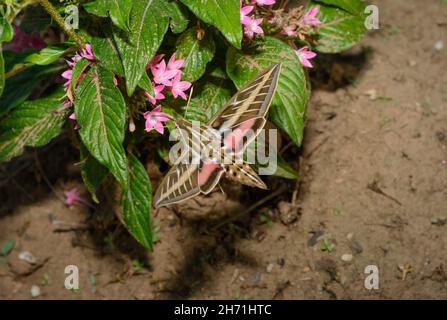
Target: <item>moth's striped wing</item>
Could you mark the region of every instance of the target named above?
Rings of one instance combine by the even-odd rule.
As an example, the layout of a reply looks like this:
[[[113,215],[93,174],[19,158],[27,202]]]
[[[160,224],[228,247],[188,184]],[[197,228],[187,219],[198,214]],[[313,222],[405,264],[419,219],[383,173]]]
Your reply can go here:
[[[180,164],[173,165],[163,179],[158,188],[153,201],[155,208],[175,203],[193,197],[201,192],[198,183],[199,165],[195,164],[188,164],[178,163]]]
[[[175,122],[175,126],[179,131],[179,137],[185,151],[187,151],[176,160],[176,162],[168,172],[158,187],[154,200],[154,205],[156,208],[167,205],[176,203],[192,197],[200,193],[207,194],[212,191],[219,181],[224,171],[220,165],[210,159],[200,159],[202,149],[217,141],[217,146],[220,147],[220,135],[214,130],[209,131],[203,126],[193,127],[193,124],[183,119],[181,119]]]
[[[154,197],[153,203],[155,208],[172,204],[188,199],[197,195],[200,193],[207,194],[212,191],[219,181],[223,173],[223,169],[216,163],[201,162],[201,164],[185,164],[181,163],[173,165],[161,182]]]
[[[242,135],[247,129],[252,129],[255,133],[264,126],[266,121],[265,117],[269,108],[276,89],[281,69],[281,64],[276,64],[271,67],[260,74],[237,92],[227,103],[224,107],[220,110],[208,121],[207,125],[219,130],[222,134],[228,130],[232,130],[237,133],[237,128]],[[244,147],[255,138],[257,133],[248,140],[244,142],[242,148]],[[234,139],[239,138],[234,135]]]

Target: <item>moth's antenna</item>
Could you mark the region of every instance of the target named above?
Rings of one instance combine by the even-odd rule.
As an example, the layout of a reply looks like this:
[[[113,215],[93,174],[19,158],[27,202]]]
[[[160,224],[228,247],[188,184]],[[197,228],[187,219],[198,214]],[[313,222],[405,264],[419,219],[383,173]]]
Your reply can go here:
[[[193,92],[193,88],[195,87],[191,87],[190,93],[189,96],[187,103],[187,105],[185,109],[185,116],[187,115],[188,109],[191,99]]]

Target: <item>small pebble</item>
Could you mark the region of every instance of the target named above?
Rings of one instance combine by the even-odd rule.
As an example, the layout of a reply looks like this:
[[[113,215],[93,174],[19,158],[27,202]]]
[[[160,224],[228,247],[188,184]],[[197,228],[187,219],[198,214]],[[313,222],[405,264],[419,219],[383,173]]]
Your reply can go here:
[[[35,298],[41,295],[41,291],[39,286],[35,285],[34,284],[31,288],[31,295],[34,299]]]
[[[418,63],[414,60],[409,60],[408,63],[410,67],[415,67],[417,64]]]
[[[260,283],[261,279],[261,273],[257,272],[255,272],[250,275],[250,281],[252,285],[258,285]]]
[[[434,49],[439,51],[443,49],[444,48],[444,44],[443,41],[440,40],[438,41],[434,44]]]
[[[345,254],[344,254],[341,256],[341,260],[345,262],[349,262],[352,261],[353,257],[353,255],[348,253]]]
[[[348,241],[349,240],[352,240],[353,238],[353,233],[348,233],[346,237]]]
[[[28,251],[21,251],[18,255],[18,257],[19,259],[27,262],[31,264],[35,264],[37,262],[37,258],[31,253]]]
[[[274,265],[275,264],[271,263],[267,265],[266,269],[267,273],[271,273],[273,269]]]

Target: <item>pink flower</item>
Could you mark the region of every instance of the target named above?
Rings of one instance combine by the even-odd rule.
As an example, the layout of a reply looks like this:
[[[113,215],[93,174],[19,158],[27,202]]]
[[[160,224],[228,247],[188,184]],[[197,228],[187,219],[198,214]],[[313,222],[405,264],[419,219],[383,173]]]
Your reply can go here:
[[[249,19],[251,18],[246,16],[253,10],[254,6],[244,6],[246,7],[241,7],[240,12],[240,20],[242,24],[246,24],[249,23]]]
[[[261,6],[266,5],[271,5],[275,4],[276,0],[255,0],[255,2],[258,3],[256,4]]]
[[[295,27],[293,26],[286,26],[288,27],[284,27],[282,33],[288,36],[289,37],[297,37],[298,34]]]
[[[179,70],[168,70],[166,66],[166,64],[164,60],[163,59],[160,63],[153,68],[151,70],[154,77],[154,82],[157,84],[162,84],[167,86],[171,86],[171,79],[175,77],[177,75],[178,71]]]
[[[153,129],[154,129],[161,134],[165,133],[164,132],[164,128],[163,123],[164,122],[171,120],[172,118],[173,117],[168,114],[163,112],[161,112],[161,106],[157,106],[156,108],[151,111],[147,112],[143,115],[146,120],[145,125],[145,129],[148,133],[149,132]]]
[[[85,49],[82,49],[80,53],[80,56],[86,58],[87,60],[94,61],[96,58],[93,53],[92,48],[90,44],[86,44],[85,47]]]
[[[67,69],[69,70],[64,71],[61,75],[63,78],[67,80],[65,84],[64,85],[65,87],[69,87],[71,85],[72,77],[72,69]]]
[[[313,66],[309,60],[314,58],[317,54],[313,52],[307,47],[304,47],[296,51],[296,53],[302,65],[309,68],[313,68]]]
[[[11,42],[11,51],[16,52],[20,52],[30,48],[35,49],[43,49],[46,45],[38,32],[35,32],[29,35],[21,31],[18,26],[14,26],[14,37]]]
[[[321,21],[317,18],[315,17],[318,15],[320,8],[321,7],[317,6],[315,7],[311,7],[305,14],[303,18],[303,20],[304,24],[313,26],[317,26],[321,24]]]
[[[74,66],[78,61],[82,59],[82,57],[78,54],[77,54],[70,59],[72,60],[67,60],[67,63],[70,68],[73,68]]]
[[[92,206],[91,205],[88,201],[81,198],[81,194],[79,190],[76,187],[64,192],[65,198],[65,204],[69,206],[84,204],[88,206]]]
[[[186,81],[181,81],[181,74],[177,74],[177,75],[174,79],[173,78],[171,91],[175,99],[176,98],[179,96],[183,99],[185,100],[187,99],[185,93],[183,92],[187,90],[191,87],[191,83]]]
[[[152,96],[147,92],[144,93],[145,95],[154,106],[158,100],[166,99],[163,93],[161,92],[164,90],[165,86],[164,85],[160,85],[156,86],[153,82],[154,96]]]
[[[73,112],[69,117],[70,120],[76,121],[76,114]],[[79,123],[76,122],[76,124],[74,128],[76,130],[81,128],[81,125],[80,127]]]
[[[183,66],[185,61],[183,59],[175,60],[175,54],[173,54],[170,59],[167,66],[167,69],[172,71],[176,71],[178,73],[176,74],[181,73],[181,72],[180,68]]]
[[[113,82],[116,88],[118,85],[118,80],[116,76],[117,75],[114,75]]]
[[[264,33],[262,28],[259,26],[262,22],[263,20],[262,18],[258,19],[250,18],[252,17],[247,17],[247,19],[246,23],[244,27],[244,34],[247,35],[248,38],[252,39],[254,34],[262,34]]]
[[[146,66],[146,70],[152,69],[156,67],[156,65],[160,63],[164,56],[164,54],[160,54],[155,56],[154,56],[150,63]]]

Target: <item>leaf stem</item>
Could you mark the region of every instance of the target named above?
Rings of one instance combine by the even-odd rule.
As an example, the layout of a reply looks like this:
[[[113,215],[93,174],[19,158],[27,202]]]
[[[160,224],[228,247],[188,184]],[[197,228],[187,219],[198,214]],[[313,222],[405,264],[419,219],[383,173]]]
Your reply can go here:
[[[65,25],[65,22],[55,7],[47,0],[38,0],[39,4],[47,11],[60,27],[77,43],[78,47],[82,48],[84,45],[84,41],[78,36],[74,30],[70,28]]]

